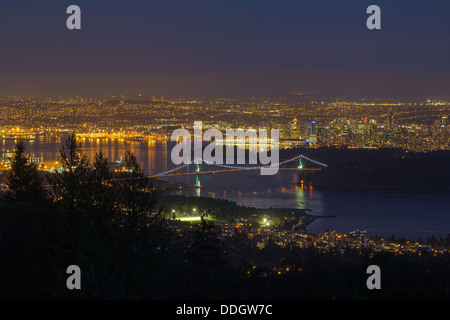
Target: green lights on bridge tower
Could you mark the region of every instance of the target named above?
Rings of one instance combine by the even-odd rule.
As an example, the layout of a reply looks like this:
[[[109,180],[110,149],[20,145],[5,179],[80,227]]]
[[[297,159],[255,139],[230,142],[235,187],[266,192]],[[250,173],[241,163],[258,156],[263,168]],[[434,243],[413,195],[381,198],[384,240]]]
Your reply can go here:
[[[201,184],[199,174],[196,174],[196,180],[195,187],[201,187]],[[196,161],[195,164],[196,165],[195,172],[198,173],[202,170],[201,169],[199,161]]]
[[[299,160],[298,169],[303,169],[303,166],[302,159],[300,156]]]

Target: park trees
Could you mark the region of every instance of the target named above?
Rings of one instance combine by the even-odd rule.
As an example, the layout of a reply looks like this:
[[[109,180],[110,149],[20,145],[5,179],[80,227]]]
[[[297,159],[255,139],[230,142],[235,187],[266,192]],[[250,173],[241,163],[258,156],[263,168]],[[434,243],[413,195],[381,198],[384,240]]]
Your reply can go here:
[[[40,191],[41,180],[39,176],[36,164],[29,161],[29,157],[25,153],[26,148],[23,141],[20,141],[16,144],[13,157],[10,159],[11,163],[11,170],[7,181],[7,185],[10,191],[8,197],[20,201],[26,201],[35,200],[38,195],[39,195]]]

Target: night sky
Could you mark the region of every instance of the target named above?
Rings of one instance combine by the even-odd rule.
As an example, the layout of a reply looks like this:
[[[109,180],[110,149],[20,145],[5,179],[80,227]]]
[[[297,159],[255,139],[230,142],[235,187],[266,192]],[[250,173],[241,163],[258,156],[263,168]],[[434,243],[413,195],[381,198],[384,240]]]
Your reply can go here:
[[[172,94],[188,95],[267,94],[283,94],[308,91],[326,95],[364,97],[450,97],[450,1],[446,0],[370,0],[309,0],[222,0],[183,1],[169,0],[152,1],[148,0],[72,0],[0,0],[0,95],[53,95]],[[81,7],[82,14],[82,30],[72,32],[66,28],[66,8],[73,3]],[[372,4],[380,5],[382,13],[382,30],[371,31],[366,28],[366,8]]]

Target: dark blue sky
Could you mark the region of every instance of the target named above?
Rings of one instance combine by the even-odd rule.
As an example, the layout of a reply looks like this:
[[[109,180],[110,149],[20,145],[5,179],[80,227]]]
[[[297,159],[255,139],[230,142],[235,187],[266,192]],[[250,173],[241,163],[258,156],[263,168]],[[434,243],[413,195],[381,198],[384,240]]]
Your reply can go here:
[[[413,0],[313,0],[308,1],[294,0],[203,0],[199,1],[163,0],[159,1],[75,0],[1,0],[0,8],[0,95],[144,94],[278,94],[306,91],[335,95],[409,97],[450,97],[450,0],[417,1]],[[80,5],[82,12],[82,31],[70,31],[66,29],[66,8],[72,4]],[[382,30],[371,31],[366,28],[366,8],[372,4],[380,5],[382,12]]]

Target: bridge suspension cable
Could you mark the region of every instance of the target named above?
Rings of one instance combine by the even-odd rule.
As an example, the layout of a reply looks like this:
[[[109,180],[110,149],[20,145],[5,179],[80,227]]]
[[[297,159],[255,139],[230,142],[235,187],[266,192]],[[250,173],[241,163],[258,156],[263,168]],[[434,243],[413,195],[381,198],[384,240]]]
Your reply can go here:
[[[232,166],[223,164],[219,164],[202,159],[197,158],[192,161],[188,163],[170,170],[153,175],[156,176],[162,176],[170,174],[194,163],[198,163],[198,161],[202,161],[209,165],[213,165],[229,169],[243,170],[254,169],[259,169],[266,168],[277,167],[296,160],[302,158],[315,164],[319,165],[323,167],[327,167],[327,165],[318,161],[309,158],[303,155],[299,155],[295,157],[275,164],[263,166]]]

